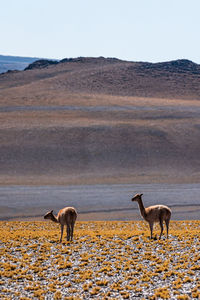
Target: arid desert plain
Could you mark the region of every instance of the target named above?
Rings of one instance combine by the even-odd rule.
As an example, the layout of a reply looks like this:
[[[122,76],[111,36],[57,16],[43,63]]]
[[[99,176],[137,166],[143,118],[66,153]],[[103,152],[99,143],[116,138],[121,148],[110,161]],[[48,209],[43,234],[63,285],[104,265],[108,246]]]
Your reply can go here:
[[[0,278],[0,298],[21,300],[36,299],[184,299],[200,299],[200,293],[200,158],[200,66],[187,60],[180,60],[157,64],[128,62],[115,59],[101,58],[81,58],[66,60],[54,65],[41,62],[24,71],[12,71],[0,75]],[[154,239],[150,239],[149,225],[141,218],[137,203],[130,201],[135,193],[143,193],[144,205],[164,204],[172,209],[168,240],[165,227],[162,239],[158,240],[160,229],[158,224],[154,229]],[[73,241],[67,243],[65,230],[62,244],[59,243],[60,225],[42,218],[47,211],[52,210],[56,213],[65,206],[75,206],[78,212]]]

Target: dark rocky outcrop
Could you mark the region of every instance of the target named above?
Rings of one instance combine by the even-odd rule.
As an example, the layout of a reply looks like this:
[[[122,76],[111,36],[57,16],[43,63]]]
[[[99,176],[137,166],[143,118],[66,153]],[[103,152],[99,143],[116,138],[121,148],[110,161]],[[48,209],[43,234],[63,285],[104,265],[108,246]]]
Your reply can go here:
[[[45,68],[51,65],[55,65],[58,64],[58,61],[52,60],[40,59],[42,60],[38,60],[34,62],[29,65],[24,70],[40,69]]]
[[[101,56],[99,57],[85,57],[69,58],[65,58],[61,60],[60,61],[59,63],[78,62],[85,63],[95,63],[95,64],[108,62],[112,63],[113,62],[123,62],[123,61],[116,58],[106,58]]]
[[[180,73],[189,72],[197,74],[195,73],[200,73],[200,66],[197,64],[189,60],[185,59],[178,59],[180,60],[175,60],[167,62],[153,63],[148,63],[142,62],[137,65],[137,68],[141,70],[164,71],[165,71],[173,73]]]

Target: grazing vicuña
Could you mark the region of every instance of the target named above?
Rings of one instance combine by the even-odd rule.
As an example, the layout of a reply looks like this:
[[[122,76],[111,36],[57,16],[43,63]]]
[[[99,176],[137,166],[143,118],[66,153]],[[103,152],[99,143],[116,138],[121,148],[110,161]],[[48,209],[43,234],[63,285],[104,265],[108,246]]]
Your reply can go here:
[[[53,210],[45,214],[44,219],[49,219],[53,221],[53,222],[60,223],[61,227],[61,232],[60,243],[62,240],[64,225],[66,225],[67,229],[67,241],[72,241],[75,222],[77,218],[77,213],[75,208],[71,207],[65,207],[59,211],[57,216],[56,217],[53,213]]]

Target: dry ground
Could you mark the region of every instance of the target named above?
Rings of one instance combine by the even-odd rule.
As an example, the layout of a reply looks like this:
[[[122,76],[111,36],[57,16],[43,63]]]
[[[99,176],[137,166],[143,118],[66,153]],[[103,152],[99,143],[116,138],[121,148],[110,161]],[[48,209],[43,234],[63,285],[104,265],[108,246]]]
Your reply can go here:
[[[161,240],[150,240],[147,224],[140,221],[132,222],[77,222],[75,229],[74,241],[70,243],[65,242],[65,236],[62,244],[58,243],[60,231],[57,224],[49,222],[0,222],[0,253],[1,257],[0,270],[1,299],[43,299],[47,298],[54,299],[158,299],[200,299],[200,244],[199,240],[200,228],[200,221],[172,221],[170,227],[170,235],[167,241],[164,235]],[[154,234],[159,236],[159,228],[156,226]]]

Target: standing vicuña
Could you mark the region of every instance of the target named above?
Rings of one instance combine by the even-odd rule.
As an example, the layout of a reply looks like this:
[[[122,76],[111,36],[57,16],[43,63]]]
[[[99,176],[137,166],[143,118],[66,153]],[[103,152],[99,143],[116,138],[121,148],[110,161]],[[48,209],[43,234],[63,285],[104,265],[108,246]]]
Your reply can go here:
[[[171,212],[170,208],[164,205],[156,205],[145,208],[142,201],[142,195],[144,194],[136,194],[132,199],[132,201],[137,201],[139,206],[142,217],[149,223],[151,233],[151,237],[152,239],[154,221],[155,222],[159,222],[161,228],[160,239],[163,232],[163,222],[164,220],[166,225],[167,231],[167,237],[168,239],[168,234],[169,224],[171,216]]]
[[[53,221],[53,222],[60,223],[61,227],[61,232],[60,243],[62,240],[64,225],[66,225],[67,229],[67,241],[69,241],[71,239],[72,242],[75,222],[77,217],[77,213],[75,208],[71,207],[65,207],[59,211],[57,216],[56,217],[53,213],[53,210],[45,214],[44,219],[49,219]]]

